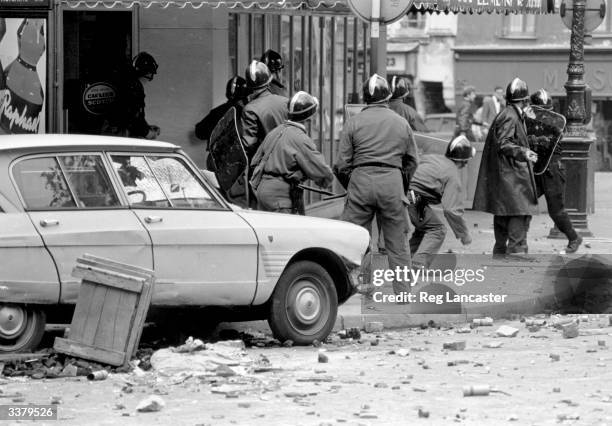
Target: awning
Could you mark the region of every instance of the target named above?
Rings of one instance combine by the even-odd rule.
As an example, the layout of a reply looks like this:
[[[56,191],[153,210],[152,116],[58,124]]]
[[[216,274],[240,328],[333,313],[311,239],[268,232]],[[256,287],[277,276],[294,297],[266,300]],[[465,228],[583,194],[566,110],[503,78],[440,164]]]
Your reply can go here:
[[[555,0],[433,0],[429,1],[421,2],[416,1],[411,10],[434,13],[434,12],[455,13],[467,13],[471,14],[476,13],[494,13],[507,14],[511,13],[520,14],[546,14],[555,12],[554,4]]]
[[[156,5],[164,8],[173,7],[183,8],[188,7],[198,9],[204,6],[215,8],[223,7],[233,9],[242,9],[256,11],[292,10],[340,11],[345,12],[349,11],[347,0],[243,0],[236,1],[227,0],[58,0],[59,4],[71,7],[103,7],[108,8],[119,7],[130,8],[136,5],[147,8]],[[554,0],[432,0],[423,2],[416,1],[411,10],[432,13],[440,12],[447,13],[504,13],[533,14],[554,13]]]
[[[267,11],[280,10],[335,10],[339,8],[349,11],[346,0],[279,0],[275,1],[267,0],[244,0],[240,1],[222,0],[217,1],[213,0],[59,0],[59,5],[65,5],[72,8],[79,7],[85,7],[92,8],[99,7],[112,8],[117,7],[130,8],[137,5],[141,7],[148,8],[154,5],[161,6],[162,8],[175,7],[181,8],[190,7],[198,9],[204,6],[215,8],[223,8]]]

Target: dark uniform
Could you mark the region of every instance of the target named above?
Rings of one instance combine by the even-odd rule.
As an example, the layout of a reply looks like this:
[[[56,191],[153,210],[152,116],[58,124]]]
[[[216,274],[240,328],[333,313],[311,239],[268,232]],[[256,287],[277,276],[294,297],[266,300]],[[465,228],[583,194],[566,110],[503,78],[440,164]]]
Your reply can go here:
[[[151,127],[145,119],[145,95],[144,88],[137,75],[132,69],[126,69],[120,75],[116,75],[112,82],[117,89],[117,99],[114,107],[108,114],[102,129],[102,134],[138,138],[145,138],[149,132]]]
[[[566,183],[565,167],[562,161],[562,150],[561,143],[558,143],[554,149],[548,166],[544,173],[535,176],[536,185],[538,198],[544,194],[549,215],[559,230],[567,237],[570,242],[578,239],[578,236],[564,207],[565,181]],[[535,134],[529,136],[530,147],[540,156],[548,158],[558,135],[542,136],[534,136],[544,134],[542,123],[526,118],[527,128],[533,130]],[[559,133],[563,130],[559,129]]]
[[[256,90],[252,94],[248,103],[244,108],[242,112],[242,134],[244,142],[246,146],[247,155],[251,158],[255,153],[261,143],[269,132],[282,123],[287,119],[288,109],[287,105],[288,98],[272,94],[268,86]]]
[[[371,223],[375,214],[380,215],[390,269],[411,267],[410,255],[405,243],[408,226],[403,200],[404,192],[402,170],[415,168],[417,161],[417,151],[412,131],[407,121],[389,109],[386,104],[370,104],[346,122],[339,149],[339,157],[335,167],[337,175],[341,175],[348,170],[352,170],[347,190],[348,194],[342,219],[364,227],[371,232]],[[396,293],[409,290],[398,282],[394,282],[393,286]]]
[[[419,164],[410,182],[410,189],[415,193],[418,203],[409,205],[410,220],[415,229],[410,240],[413,266],[420,266],[429,267],[444,241],[446,234],[446,226],[440,218],[429,205],[434,204],[442,204],[444,215],[456,237],[464,241],[469,235],[469,230],[463,216],[463,191],[459,174],[459,170],[452,160],[443,155],[434,154],[420,156]]]
[[[429,130],[420,116],[416,110],[410,106],[405,103],[403,99],[399,98],[395,99],[391,99],[389,102],[389,108],[407,120],[413,130],[419,132],[429,132]]]
[[[527,253],[527,233],[532,215],[537,212],[537,203],[536,186],[531,163],[526,159],[529,148],[525,126],[522,113],[515,104],[511,104],[498,114],[491,126],[484,146],[474,199],[473,209],[488,212],[494,215],[495,244],[493,254],[520,253]]]
[[[287,213],[304,213],[299,211],[303,207],[302,190],[298,191],[300,200],[293,200],[290,195],[291,185],[296,185],[308,179],[312,179],[319,186],[328,186],[333,181],[333,174],[321,153],[317,151],[315,144],[307,134],[303,124],[289,121],[277,127],[268,134],[253,158],[252,163],[256,169],[259,162],[265,159],[259,184],[255,187],[259,210]]]
[[[271,93],[280,96],[287,97],[287,91],[286,86],[285,86],[277,80],[275,79],[274,78],[270,84],[270,89]]]

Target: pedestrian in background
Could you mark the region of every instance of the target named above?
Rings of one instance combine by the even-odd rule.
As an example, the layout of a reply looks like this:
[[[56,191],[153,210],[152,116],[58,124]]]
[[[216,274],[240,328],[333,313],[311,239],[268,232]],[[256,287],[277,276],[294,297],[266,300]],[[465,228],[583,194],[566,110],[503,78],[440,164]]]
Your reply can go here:
[[[466,136],[471,141],[475,141],[476,138],[472,130],[472,124],[482,125],[482,122],[476,121],[474,117],[475,108],[476,91],[473,86],[466,86],[463,91],[463,101],[457,112],[456,119],[456,123],[454,137],[462,135]]]
[[[490,96],[486,96],[483,100],[481,121],[483,122],[484,131],[485,135],[496,117],[506,105],[504,97],[504,89],[498,85],[494,90],[494,93]]]
[[[495,244],[493,250],[493,257],[500,257],[509,254],[528,252],[527,237],[531,216],[537,212],[537,193],[532,164],[537,161],[537,154],[530,149],[525,126],[525,115],[530,113],[528,88],[526,83],[517,77],[508,84],[506,91],[506,98],[509,105],[494,119],[484,146],[474,199],[473,209],[494,214],[494,224]]]

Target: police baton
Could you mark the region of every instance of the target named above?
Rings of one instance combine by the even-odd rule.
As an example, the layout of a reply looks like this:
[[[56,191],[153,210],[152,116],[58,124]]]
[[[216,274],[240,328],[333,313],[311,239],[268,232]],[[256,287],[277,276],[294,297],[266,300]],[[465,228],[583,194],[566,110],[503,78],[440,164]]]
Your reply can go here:
[[[325,190],[305,185],[300,184],[298,187],[304,190],[310,191],[322,194],[322,195],[326,195],[329,196],[322,199],[324,200],[328,200],[340,198],[344,197],[347,194],[336,194],[332,192]]]

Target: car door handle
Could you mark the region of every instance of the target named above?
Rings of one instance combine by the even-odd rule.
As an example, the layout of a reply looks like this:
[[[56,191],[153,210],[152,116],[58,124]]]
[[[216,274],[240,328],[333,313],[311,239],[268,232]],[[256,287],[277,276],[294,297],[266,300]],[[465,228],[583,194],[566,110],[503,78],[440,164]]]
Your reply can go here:
[[[145,222],[149,224],[154,223],[158,223],[163,221],[163,218],[159,216],[148,216],[144,218]]]
[[[44,219],[40,221],[40,225],[43,227],[59,226],[59,220],[53,219]]]

